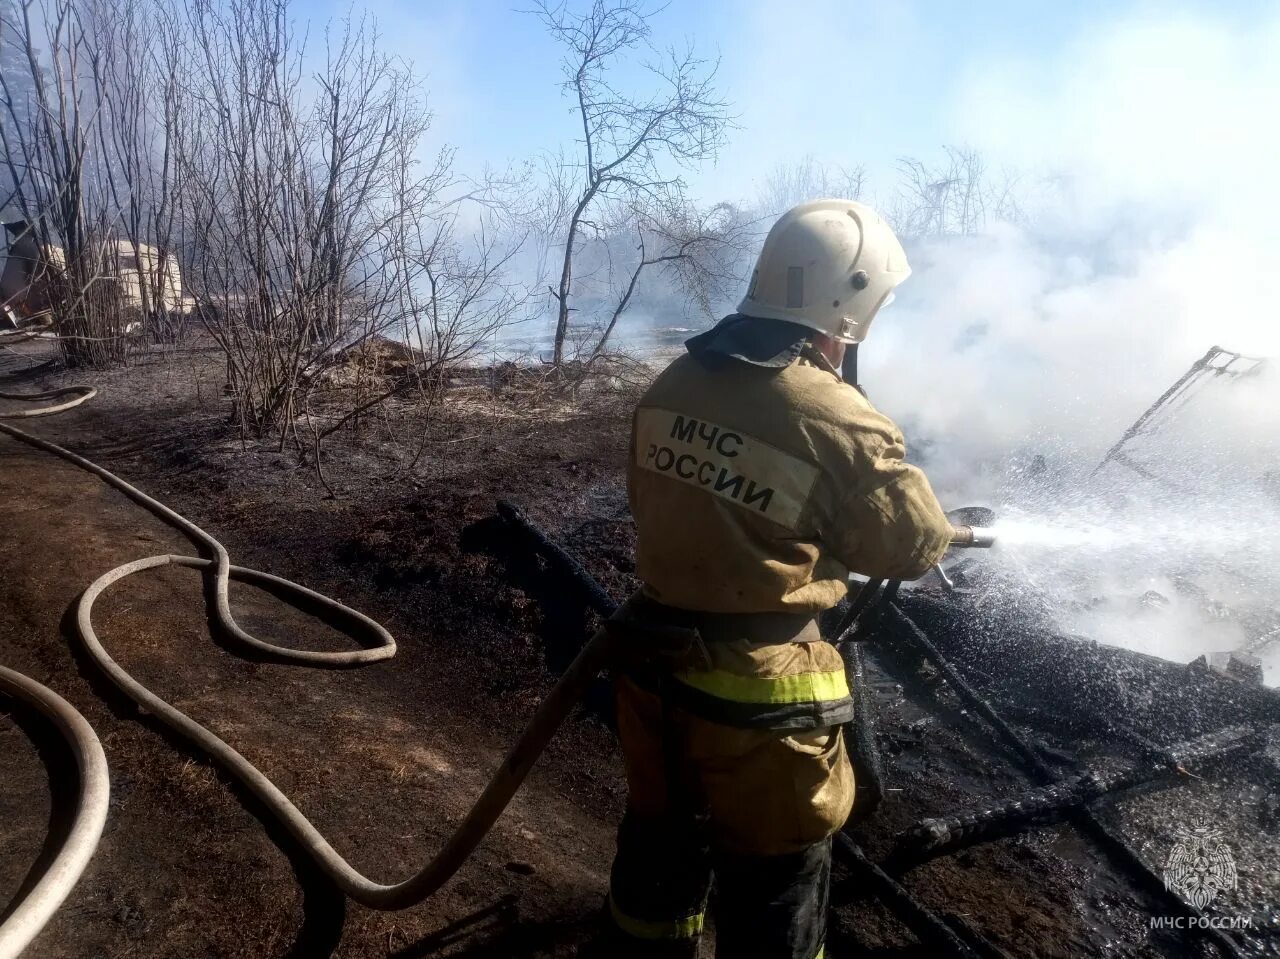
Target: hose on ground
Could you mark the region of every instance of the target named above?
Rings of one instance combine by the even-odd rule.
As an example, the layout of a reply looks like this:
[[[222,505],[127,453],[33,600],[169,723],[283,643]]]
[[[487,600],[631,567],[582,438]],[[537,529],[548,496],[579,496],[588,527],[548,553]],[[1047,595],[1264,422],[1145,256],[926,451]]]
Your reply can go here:
[[[197,569],[214,578],[214,618],[219,627],[249,649],[274,661],[328,667],[349,667],[387,659],[395,655],[395,640],[379,623],[337,602],[282,578],[232,565],[226,549],[218,540],[176,512],[86,458],[1,422],[0,431],[26,444],[59,457],[95,475],[210,552],[214,559],[172,555],[149,556],[117,567],[95,580],[82,595],[76,609],[77,629],[88,653],[111,682],[133,701],[221,765],[253,795],[304,850],[316,867],[350,898],[370,908],[388,910],[406,908],[426,899],[456,873],[500,816],[565,717],[614,654],[615,641],[605,629],[597,631],[550,692],[458,828],[435,857],[412,877],[391,885],[371,881],[348,864],[272,781],[230,745],[138,682],[109,655],[92,627],[94,601],[111,585],[137,572],[170,564]],[[355,651],[333,652],[289,649],[249,635],[235,623],[228,601],[230,580],[267,585],[274,595],[316,614],[367,645]]]
[[[39,932],[70,893],[94,854],[107,817],[109,798],[109,772],[103,748],[91,726],[77,710],[50,689],[19,673],[0,665],[0,693],[27,704],[47,719],[63,737],[73,753],[78,771],[78,793],[75,815],[61,847],[38,881],[0,924],[0,959],[16,959]]]
[[[12,393],[0,391],[0,400],[7,400],[35,402],[67,396],[74,396],[72,400],[50,406],[27,410],[0,412],[0,419],[22,419],[50,415],[66,411],[79,405],[96,395],[96,388],[87,386],[70,386],[27,394]]]
[[[885,798],[884,768],[876,736],[878,721],[876,702],[866,674],[866,655],[863,644],[857,641],[857,629],[866,611],[875,599],[883,581],[878,578],[865,582],[836,627],[833,643],[843,658],[851,687],[855,690],[853,719],[843,727],[858,790],[858,798],[850,817],[850,824],[870,819]]]
[[[845,642],[839,646],[854,693],[854,719],[845,724],[844,731],[857,785],[857,800],[849,820],[851,824],[868,820],[881,805],[885,797],[884,766],[877,740],[878,712],[874,692],[867,677],[864,643]]]

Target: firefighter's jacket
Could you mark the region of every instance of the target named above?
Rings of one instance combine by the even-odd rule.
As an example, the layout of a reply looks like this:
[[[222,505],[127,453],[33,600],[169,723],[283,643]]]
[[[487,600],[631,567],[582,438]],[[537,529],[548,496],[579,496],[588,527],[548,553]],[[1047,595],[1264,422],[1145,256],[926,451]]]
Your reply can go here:
[[[948,548],[953,530],[922,471],[904,461],[903,434],[856,389],[845,383],[821,354],[801,341],[779,366],[719,357],[716,363],[690,353],[674,361],[647,390],[634,415],[628,482],[631,509],[638,527],[637,568],[646,596],[668,607],[716,614],[789,613],[805,623],[846,596],[849,572],[885,579],[915,579],[930,569]],[[745,629],[741,639],[707,643],[704,658],[676,670],[677,685],[693,689],[705,715],[738,725],[804,729],[848,720],[852,709],[841,656],[809,626],[791,642],[762,641]],[[715,699],[733,707],[714,717]]]

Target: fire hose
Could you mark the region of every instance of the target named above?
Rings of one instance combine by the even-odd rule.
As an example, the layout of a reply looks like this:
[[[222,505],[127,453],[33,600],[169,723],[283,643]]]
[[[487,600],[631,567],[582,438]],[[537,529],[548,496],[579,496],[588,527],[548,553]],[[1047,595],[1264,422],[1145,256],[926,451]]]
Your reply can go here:
[[[402,909],[423,901],[452,877],[489,832],[560,725],[590,683],[611,659],[614,643],[610,632],[598,630],[550,691],[465,818],[434,857],[412,877],[388,886],[369,879],[350,866],[271,780],[230,745],[134,679],[104,648],[92,625],[93,604],[113,583],[144,570],[170,565],[197,569],[214,578],[214,619],[220,628],[252,652],[275,661],[325,667],[350,667],[387,659],[395,654],[395,641],[379,623],[335,601],[280,577],[232,565],[225,547],[214,537],[174,511],[98,465],[66,449],[0,422],[0,432],[90,472],[214,555],[212,559],[165,554],[132,561],[107,572],[88,587],[76,605],[77,631],[90,657],[114,685],[130,699],[218,763],[256,797],[328,879],[352,900],[373,909]],[[277,597],[312,611],[351,637],[368,641],[359,651],[333,652],[288,649],[247,634],[235,621],[228,602],[230,580],[268,586]],[[45,876],[55,889],[36,921],[28,920],[32,936],[74,884],[98,839],[89,837],[74,848],[79,868]],[[15,955],[21,944],[8,951],[11,919],[0,930],[0,959]],[[81,389],[78,399],[59,407],[31,411],[30,415],[45,415],[83,402],[93,393]],[[34,915],[30,897],[20,908],[24,915]],[[104,767],[100,789],[107,789]],[[48,392],[67,396],[72,390]],[[30,398],[54,398],[45,393]]]
[[[69,450],[0,422],[0,432],[89,472],[183,534],[214,558],[167,554],[151,556],[125,563],[103,574],[84,591],[76,606],[76,628],[88,654],[103,673],[124,695],[211,758],[241,783],[293,838],[320,872],[353,901],[378,910],[404,909],[426,899],[454,875],[492,828],[560,725],[592,681],[612,660],[617,640],[608,629],[598,629],[543,701],[464,819],[437,854],[413,876],[388,886],[367,878],[349,864],[271,780],[228,743],[141,684],[112,658],[93,629],[92,612],[97,598],[116,582],[145,570],[170,565],[196,569],[213,578],[214,620],[223,631],[256,655],[274,661],[332,668],[351,667],[392,658],[396,643],[384,627],[365,615],[286,579],[231,564],[225,546],[189,520],[102,467]],[[236,623],[228,598],[231,580],[265,586],[284,601],[311,611],[352,638],[363,642],[359,650],[339,652],[290,649],[250,635]],[[102,823],[98,820],[96,833],[77,833],[78,845],[72,850],[70,840],[59,857],[75,854],[80,867],[44,877],[52,887],[40,922],[29,924],[32,936],[71,889],[95,847]],[[73,395],[74,400],[18,414],[0,414],[0,418],[50,415],[81,404],[97,392],[88,387],[71,387],[24,395],[0,393],[0,398],[38,400]],[[17,954],[4,951],[9,940],[0,937],[0,959]],[[30,897],[19,909],[34,915]],[[102,768],[100,789],[106,794],[106,770]],[[0,930],[7,938],[13,917]]]
[[[71,748],[78,770],[79,788],[74,818],[61,847],[44,873],[27,894],[0,924],[0,958],[17,957],[48,921],[69,894],[93,855],[106,822],[109,799],[109,774],[105,755],[99,739],[83,716],[65,700],[48,688],[21,674],[0,666],[0,692],[33,708],[53,725]]]
[[[28,394],[17,394],[0,391],[0,399],[20,401],[37,401],[59,398],[63,396],[72,396],[76,398],[62,403],[35,409],[0,414],[0,420],[37,417],[59,413],[79,405],[97,394],[96,388],[85,386],[72,386]]]

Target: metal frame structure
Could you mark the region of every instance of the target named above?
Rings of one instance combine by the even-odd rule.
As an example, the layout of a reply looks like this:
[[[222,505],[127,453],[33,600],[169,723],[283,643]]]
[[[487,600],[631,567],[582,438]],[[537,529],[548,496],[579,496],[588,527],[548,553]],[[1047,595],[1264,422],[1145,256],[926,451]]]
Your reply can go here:
[[[1236,353],[1214,345],[1193,366],[1148,407],[1109,450],[1090,474],[1095,477],[1108,463],[1115,462],[1146,478],[1167,485],[1172,485],[1146,468],[1124,452],[1124,447],[1139,436],[1154,433],[1179,412],[1206,383],[1221,377],[1240,379],[1259,374],[1269,362],[1267,358]]]

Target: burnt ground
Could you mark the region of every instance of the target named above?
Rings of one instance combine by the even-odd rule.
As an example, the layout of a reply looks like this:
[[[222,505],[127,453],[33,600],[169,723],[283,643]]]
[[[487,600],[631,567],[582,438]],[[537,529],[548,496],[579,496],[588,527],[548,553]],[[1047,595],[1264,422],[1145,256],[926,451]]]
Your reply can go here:
[[[494,518],[494,501],[508,498],[576,555],[618,599],[632,589],[630,528],[621,478],[627,431],[627,396],[607,394],[571,402],[498,396],[464,382],[428,427],[426,452],[414,470],[404,468],[420,436],[413,418],[382,417],[322,455],[325,481],[291,449],[241,440],[226,422],[218,367],[206,352],[141,356],[130,369],[93,375],[101,394],[74,412],[18,425],[84,454],[146,490],[224,541],[236,563],[282,575],[342,600],[386,624],[400,644],[394,660],[346,672],[251,662],[210,637],[197,576],[172,568],[132,577],[98,602],[98,635],[127,670],[231,743],[268,774],[357,868],[384,882],[406,877],[440,847],[589,627],[577,595],[525,552]],[[67,613],[80,591],[104,570],[147,554],[193,551],[180,535],[71,465],[0,436],[0,661],[51,686],[83,712],[102,738],[112,773],[112,809],[98,853],[68,901],[28,953],[33,957],[265,957],[574,956],[595,926],[624,795],[603,682],[566,725],[494,832],[454,880],[424,904],[399,913],[376,913],[335,896],[251,802],[220,773],[113,692],[78,651]],[[1061,824],[974,848],[915,869],[903,881],[920,901],[1010,956],[1183,956],[1201,949],[1178,933],[1150,933],[1149,919],[1165,907],[1134,885],[1075,827]],[[855,832],[874,859],[889,852],[891,836],[917,819],[1015,794],[1027,781],[985,728],[924,670],[881,653],[874,674],[890,792],[881,809]],[[12,710],[0,722],[0,905],[11,900],[65,818],[65,762],[38,723]],[[829,956],[933,956],[866,889],[838,866]],[[234,587],[232,600],[242,626],[277,640],[328,649],[342,640],[254,588]],[[0,362],[0,389],[31,389],[78,378],[21,371],[42,354],[34,348]],[[1058,740],[1050,745],[1106,755],[1108,744]],[[1246,886],[1250,907],[1276,890]],[[1216,782],[1197,783],[1201,802],[1214,801]]]

